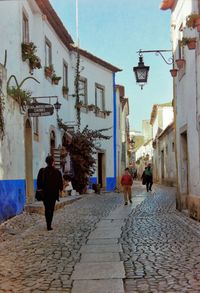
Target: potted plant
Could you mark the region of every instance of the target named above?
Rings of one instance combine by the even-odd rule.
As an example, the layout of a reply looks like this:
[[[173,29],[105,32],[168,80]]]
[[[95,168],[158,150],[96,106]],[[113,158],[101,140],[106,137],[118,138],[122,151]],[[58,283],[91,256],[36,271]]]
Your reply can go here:
[[[93,111],[95,109],[95,105],[93,104],[89,104],[88,106],[88,110],[91,111]]]
[[[51,78],[54,71],[53,65],[52,64],[48,66],[46,66],[44,70],[45,70],[45,75],[46,77],[50,77]]]
[[[186,22],[186,26],[190,28],[194,28],[196,27],[198,32],[200,32],[200,14],[196,13],[194,13],[192,14],[188,16],[187,15]]]
[[[178,69],[173,68],[173,69],[170,70],[171,75],[172,77],[176,77],[177,75]]]
[[[108,116],[113,112],[108,110],[106,111],[105,111],[107,116]]]
[[[11,96],[15,101],[19,103],[20,107],[25,111],[26,106],[29,102],[31,98],[31,94],[33,94],[29,91],[21,89],[22,88],[11,86],[13,87],[8,87],[8,89],[7,91],[9,96]]]
[[[40,69],[42,66],[41,65],[41,61],[39,57],[35,55],[33,55],[29,60],[29,64],[31,69],[36,69],[36,68]]]
[[[52,84],[58,85],[59,81],[60,81],[61,77],[58,76],[54,73],[51,78],[52,82]]]
[[[68,94],[69,88],[68,87],[63,85],[62,90],[63,96],[67,96]]]
[[[24,61],[29,60],[29,65],[31,70],[38,68],[39,70],[42,67],[40,58],[36,55],[36,47],[33,42],[29,42],[31,43],[22,43],[21,48],[22,46],[22,60]]]
[[[82,108],[83,104],[82,100],[81,102],[80,100],[77,104],[76,102],[75,108],[80,109]]]
[[[95,110],[95,111],[97,115],[100,111],[100,108],[97,106],[96,105]]]
[[[30,56],[34,54],[36,50],[36,47],[33,42],[28,42],[30,43],[23,43],[21,44],[22,54],[22,60],[25,61],[30,58]]]
[[[177,65],[178,69],[184,68],[183,67],[185,63],[185,59],[180,58],[175,61]]]
[[[183,37],[181,41],[180,42],[181,46],[183,46],[187,45],[189,47],[187,48],[191,50],[196,48],[196,38],[191,38]]]

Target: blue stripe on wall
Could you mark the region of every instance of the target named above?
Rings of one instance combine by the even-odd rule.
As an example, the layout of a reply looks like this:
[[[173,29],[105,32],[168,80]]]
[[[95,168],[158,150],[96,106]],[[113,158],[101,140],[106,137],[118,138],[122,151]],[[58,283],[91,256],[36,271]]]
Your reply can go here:
[[[0,183],[0,221],[1,221],[5,220],[22,212],[26,201],[26,189],[25,180],[1,180]]]
[[[113,191],[116,186],[116,179],[117,169],[116,171],[117,163],[117,131],[117,117],[116,94],[115,74],[116,73],[113,73],[113,111],[114,109],[113,118],[113,147],[114,153],[113,151],[114,159],[114,176],[113,180],[114,180],[112,184],[114,184],[114,186]]]
[[[114,191],[114,190],[116,186],[116,178],[114,177],[107,177],[106,180],[106,191]]]

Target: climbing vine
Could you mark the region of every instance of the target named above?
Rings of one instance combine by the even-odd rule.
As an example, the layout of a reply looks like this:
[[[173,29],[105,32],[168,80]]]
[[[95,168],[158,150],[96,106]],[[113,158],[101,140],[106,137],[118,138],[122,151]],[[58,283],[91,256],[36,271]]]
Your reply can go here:
[[[80,72],[80,53],[78,47],[77,48],[77,56],[75,72],[75,79],[74,81],[75,91],[74,95],[76,99],[75,107],[76,109],[76,114],[77,120],[78,132],[80,129],[81,119],[80,115],[81,113],[80,111],[81,107],[79,107],[80,103],[80,97],[79,88]]]
[[[3,95],[1,91],[1,88],[0,91],[0,138],[2,141],[5,133],[5,125],[3,111],[4,113],[5,104]]]

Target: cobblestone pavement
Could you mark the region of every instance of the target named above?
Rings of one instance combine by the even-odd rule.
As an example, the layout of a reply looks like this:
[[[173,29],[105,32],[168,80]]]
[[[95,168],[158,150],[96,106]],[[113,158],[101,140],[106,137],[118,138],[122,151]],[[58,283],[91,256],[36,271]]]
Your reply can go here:
[[[163,293],[185,292],[200,293],[200,223],[197,222],[187,217],[175,210],[174,188],[168,188],[164,187],[161,189],[157,187],[154,194],[150,195],[146,199],[129,217],[123,229],[122,236],[120,241],[123,248],[122,258],[124,261],[126,274],[125,285],[125,293],[152,293],[156,292]]]
[[[95,224],[103,217],[107,216],[111,210],[115,209],[118,205],[122,203],[122,197],[118,194],[104,194],[102,195],[88,195],[70,205],[65,206],[64,208],[55,212],[53,224],[54,231],[46,231],[46,227],[43,216],[34,214],[35,215],[22,214],[0,225],[0,292],[17,292],[24,293],[32,292],[36,293],[45,292],[55,293],[66,292],[71,292],[71,283],[70,279],[75,263],[79,260],[80,256],[79,251],[81,247],[85,243],[90,232],[95,228]]]
[[[105,194],[101,195],[87,195],[78,201],[66,206],[62,209],[55,212],[53,224],[54,231],[47,231],[43,216],[36,214],[30,215],[25,213],[11,219],[0,225],[0,293],[31,292],[35,293],[54,292],[70,293],[72,286],[70,279],[75,265],[80,259],[80,248],[85,243],[91,231],[95,229],[97,223],[123,202],[122,196],[118,194]],[[175,188],[155,187],[155,192],[146,194],[144,187],[139,183],[134,183],[134,194],[138,196],[147,196],[143,203],[138,206],[125,221],[120,240],[123,250],[120,257],[124,262],[126,277],[124,284],[126,293],[151,293],[200,292],[200,223],[188,218],[175,210]]]

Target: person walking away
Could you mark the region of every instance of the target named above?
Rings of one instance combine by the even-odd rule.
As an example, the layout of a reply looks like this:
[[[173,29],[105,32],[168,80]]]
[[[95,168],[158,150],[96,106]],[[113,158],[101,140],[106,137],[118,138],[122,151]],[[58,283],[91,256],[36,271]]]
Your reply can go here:
[[[146,169],[145,167],[145,171],[146,185],[146,189],[148,193],[148,191],[152,191],[153,180],[152,171],[152,170],[150,162],[147,167]]]
[[[59,201],[59,194],[63,189],[63,184],[62,175],[60,171],[54,167],[55,162],[53,157],[51,156],[47,156],[45,161],[48,167],[44,168],[40,168],[37,178],[37,188],[39,189],[43,189],[44,193],[44,198],[43,202],[45,209],[45,217],[47,226],[47,230],[53,230],[51,225],[53,218],[54,209],[56,201],[56,200]]]
[[[129,172],[129,168],[126,168],[124,174],[121,179],[121,185],[123,186],[124,198],[125,205],[129,204],[128,203],[128,199],[129,200],[131,204],[132,202],[131,187],[133,183],[133,179]]]

